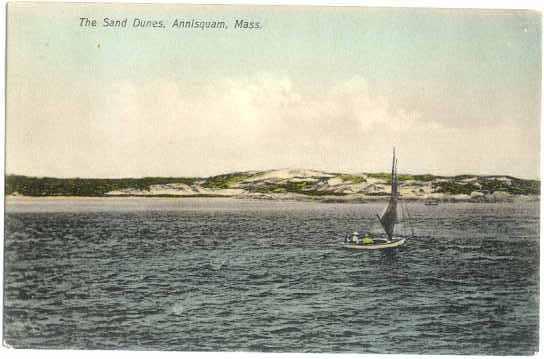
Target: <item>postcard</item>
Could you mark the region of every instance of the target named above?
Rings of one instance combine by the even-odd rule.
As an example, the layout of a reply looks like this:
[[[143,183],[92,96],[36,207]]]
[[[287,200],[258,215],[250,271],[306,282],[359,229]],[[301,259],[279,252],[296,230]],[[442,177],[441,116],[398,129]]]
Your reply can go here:
[[[63,3],[11,2],[7,9],[6,127],[3,346],[22,349],[87,349],[242,352],[532,355],[539,351],[539,259],[541,48],[541,12],[533,10],[373,7]]]

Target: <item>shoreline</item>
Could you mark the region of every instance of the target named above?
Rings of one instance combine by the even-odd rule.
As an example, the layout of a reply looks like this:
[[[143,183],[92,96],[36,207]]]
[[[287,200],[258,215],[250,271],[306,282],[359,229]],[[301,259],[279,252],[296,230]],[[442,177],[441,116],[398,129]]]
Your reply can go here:
[[[170,199],[174,200],[185,199],[220,199],[243,200],[280,202],[287,201],[304,202],[327,203],[364,203],[387,202],[390,196],[355,196],[351,195],[341,196],[311,196],[294,194],[281,196],[275,195],[232,196],[222,195],[137,195],[132,194],[130,195],[86,196],[68,196],[64,195],[52,196],[5,195],[5,204],[15,201],[28,202],[38,202],[42,200],[52,200],[59,201],[80,200],[117,199],[130,200],[146,198],[147,199]],[[424,203],[430,200],[438,204],[447,203],[497,203],[520,202],[540,202],[540,196],[536,195],[513,195],[499,199],[495,198],[491,199],[481,198],[466,198],[455,195],[444,195],[440,197],[417,198],[407,197],[401,199],[406,202]]]
[[[204,178],[192,178],[156,177],[115,179],[47,178],[38,178],[12,175],[6,177],[6,185],[5,192],[10,196],[41,197],[56,198],[60,197],[81,198],[226,198],[254,200],[319,202],[332,203],[355,203],[380,202],[389,200],[391,183],[390,175],[383,173],[351,174],[333,173],[303,169],[282,169],[278,170],[237,172]],[[524,180],[506,176],[478,176],[466,175],[447,177],[428,175],[400,175],[398,188],[401,198],[406,201],[453,202],[493,202],[532,201],[539,200],[540,192],[540,181]]]

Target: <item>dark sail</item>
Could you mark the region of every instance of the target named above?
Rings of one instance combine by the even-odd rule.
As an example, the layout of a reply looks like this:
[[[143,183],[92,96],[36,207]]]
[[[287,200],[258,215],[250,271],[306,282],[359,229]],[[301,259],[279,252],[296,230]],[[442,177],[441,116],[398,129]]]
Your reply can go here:
[[[398,201],[398,190],[397,167],[397,162],[395,154],[395,150],[393,150],[393,157],[391,177],[391,196],[387,207],[382,215],[379,219],[389,239],[391,240],[393,236],[395,224],[398,223],[397,203]]]

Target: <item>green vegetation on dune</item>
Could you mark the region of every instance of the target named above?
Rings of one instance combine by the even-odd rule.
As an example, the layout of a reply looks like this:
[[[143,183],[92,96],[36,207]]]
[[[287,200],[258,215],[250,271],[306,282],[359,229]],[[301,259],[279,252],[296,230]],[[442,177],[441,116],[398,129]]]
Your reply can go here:
[[[400,182],[407,181],[411,181],[415,180],[414,176],[410,175],[404,175],[400,174],[399,173],[398,178]]]
[[[481,178],[479,182],[481,183],[482,189],[489,192],[502,191],[507,192],[512,194],[523,195],[533,195],[540,194],[540,182],[536,180],[523,180],[515,178],[509,177],[511,184],[506,183],[495,179]]]
[[[429,174],[417,175],[403,174],[399,174],[398,177],[400,182],[412,180],[419,181],[429,182],[440,177],[434,176]],[[386,181],[386,183],[390,184],[391,180],[391,174],[382,172],[383,173],[368,173],[367,176],[373,178],[381,179]]]
[[[391,183],[391,178],[392,178],[390,173],[385,173],[381,172],[383,173],[369,173],[366,175],[370,178],[373,178],[383,180],[385,184],[390,185]]]
[[[112,179],[93,179],[69,178],[30,177],[14,175],[7,175],[5,182],[5,190],[6,194],[18,193],[22,195],[31,196],[102,196],[108,192],[121,189],[132,188],[140,190],[146,190],[152,185],[175,183],[183,183],[189,185],[193,184],[198,178],[172,177],[154,177],[134,178]]]
[[[339,176],[343,181],[347,182],[351,182],[352,184],[365,183],[366,181],[365,177],[348,174],[340,174]]]
[[[209,177],[204,181],[203,186],[204,187],[218,189],[225,189],[230,188],[235,185],[256,175],[254,174],[249,174],[246,172],[236,172],[238,173],[226,174]]]
[[[412,179],[418,181],[429,182],[439,177],[434,176],[430,174],[425,174],[421,175],[411,175]]]
[[[460,183],[453,181],[449,181],[447,182],[433,183],[433,191],[440,193],[448,193],[453,195],[462,194],[470,195],[474,191],[480,191],[481,189],[475,185],[470,183]]]
[[[371,178],[375,178],[380,179],[391,181],[391,173],[379,172],[381,173],[368,173],[367,176]]]
[[[259,186],[254,188],[254,192],[265,193],[293,193],[306,195],[311,196],[317,196],[330,195],[343,196],[343,193],[337,193],[330,191],[319,191],[314,189],[315,182],[305,181],[300,181],[294,182],[290,181],[285,183],[268,184]]]
[[[109,192],[119,190],[149,190],[151,185],[161,185],[177,183],[200,186],[205,188],[217,190],[241,187],[249,192],[262,193],[286,193],[301,194],[309,196],[344,196],[349,190],[345,192],[339,187],[327,185],[329,177],[315,177],[311,180],[284,180],[272,179],[261,181],[246,181],[265,172],[237,172],[230,174],[226,174],[204,178],[170,177],[156,177],[109,179],[30,177],[15,175],[8,175],[5,179],[5,193],[8,195],[17,193],[21,195],[32,196],[103,196]],[[474,176],[466,175],[451,177],[425,175],[398,175],[402,186],[404,182],[414,180],[424,182],[432,186],[433,192],[455,195],[460,194],[469,195],[473,192],[493,193],[498,191],[502,191],[515,195],[540,195],[540,180],[527,180],[506,176]],[[365,177],[348,174],[335,174],[344,181],[353,184],[366,182]],[[380,178],[388,185],[391,180],[391,175],[387,173],[374,173],[365,175],[371,178]],[[367,196],[380,195],[387,195],[387,193],[366,193]]]
[[[516,195],[540,195],[540,182],[536,180],[524,180],[511,177],[507,177],[511,182],[500,181],[495,178],[483,177],[478,177],[477,182],[479,186],[472,182],[465,183],[456,181],[476,176],[467,176],[458,176],[446,182],[433,183],[433,190],[438,193],[461,194],[465,194],[469,195],[473,192],[492,193],[500,191]]]

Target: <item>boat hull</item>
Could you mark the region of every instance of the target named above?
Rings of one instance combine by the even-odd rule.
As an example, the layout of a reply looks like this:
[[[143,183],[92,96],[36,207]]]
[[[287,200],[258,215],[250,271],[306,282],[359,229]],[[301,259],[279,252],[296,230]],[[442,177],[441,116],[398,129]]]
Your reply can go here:
[[[390,241],[385,243],[375,244],[366,244],[368,245],[358,244],[347,243],[343,244],[344,248],[359,250],[376,250],[392,248],[398,247],[404,244],[406,239],[402,238],[394,241]]]

